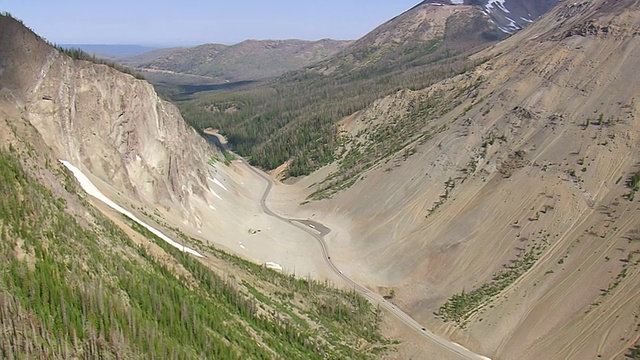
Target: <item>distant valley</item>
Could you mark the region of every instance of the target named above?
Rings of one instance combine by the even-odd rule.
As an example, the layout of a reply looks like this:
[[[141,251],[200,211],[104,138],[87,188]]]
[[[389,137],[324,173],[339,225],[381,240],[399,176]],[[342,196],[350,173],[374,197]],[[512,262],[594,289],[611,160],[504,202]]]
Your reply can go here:
[[[328,58],[348,46],[351,42],[326,39],[318,41],[288,40],[249,40],[233,45],[209,44],[191,47],[166,48],[153,50],[132,56],[123,56],[112,57],[113,60],[135,69],[156,85],[160,91],[170,96],[179,96],[183,92],[191,92],[194,86],[200,87],[197,91],[207,90],[209,86],[221,86],[225,84],[241,84],[245,82],[253,82],[278,76],[290,71],[297,70]]]

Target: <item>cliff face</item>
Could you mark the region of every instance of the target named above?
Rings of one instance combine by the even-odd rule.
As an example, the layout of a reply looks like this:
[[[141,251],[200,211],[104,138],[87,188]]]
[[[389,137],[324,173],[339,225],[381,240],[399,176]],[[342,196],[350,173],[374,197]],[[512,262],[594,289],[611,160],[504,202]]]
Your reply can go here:
[[[186,125],[175,106],[159,98],[150,84],[107,66],[72,59],[54,49],[10,17],[1,17],[0,47],[0,77],[2,100],[20,109],[22,118],[32,124],[45,142],[60,159],[68,160],[107,184],[125,192],[125,197],[169,208],[178,205],[186,208],[189,196],[194,194],[202,196],[206,187],[206,162],[215,152],[195,131]]]
[[[66,171],[53,165],[58,160],[66,160],[81,170],[105,196],[129,211],[161,227],[179,228],[182,233],[231,251],[242,251],[243,256],[258,263],[274,262],[306,274],[326,274],[327,270],[320,257],[316,263],[301,255],[314,250],[309,245],[304,232],[264,213],[258,203],[265,190],[265,180],[240,163],[209,165],[223,156],[184,122],[175,106],[159,98],[150,84],[107,66],[85,61],[78,61],[58,52],[17,21],[9,17],[0,16],[0,143],[6,148],[31,148],[26,157],[40,163],[35,168],[55,169],[45,175],[38,174],[40,180],[52,188],[57,188],[60,196],[70,199],[67,188],[60,189],[61,182],[74,180],[65,178]],[[97,208],[101,205],[88,198]]]

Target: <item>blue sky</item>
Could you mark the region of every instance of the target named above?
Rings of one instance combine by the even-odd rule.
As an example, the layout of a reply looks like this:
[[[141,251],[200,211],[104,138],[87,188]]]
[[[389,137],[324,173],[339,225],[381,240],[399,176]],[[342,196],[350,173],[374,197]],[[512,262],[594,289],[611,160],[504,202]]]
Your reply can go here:
[[[217,43],[232,44],[247,39],[298,39],[315,40],[324,38],[343,39],[357,39],[384,22],[418,4],[421,0],[260,0],[216,0],[212,1],[198,0],[169,1],[165,0],[110,0],[95,1],[65,0],[5,0],[0,5],[0,10],[9,12],[47,40],[60,44],[136,44],[152,46],[191,45],[206,43]]]

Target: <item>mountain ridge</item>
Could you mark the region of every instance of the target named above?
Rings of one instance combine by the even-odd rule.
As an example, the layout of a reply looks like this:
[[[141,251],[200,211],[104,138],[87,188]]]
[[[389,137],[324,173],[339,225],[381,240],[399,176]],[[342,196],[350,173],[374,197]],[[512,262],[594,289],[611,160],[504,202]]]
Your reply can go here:
[[[327,39],[315,41],[293,40],[246,40],[235,45],[207,44],[190,47],[169,48],[155,50],[135,56],[116,58],[118,62],[138,69],[146,74],[165,71],[170,73],[202,76],[210,79],[210,83],[220,83],[262,79],[278,76],[288,71],[299,69],[324,59],[334,54],[352,42]]]
[[[317,260],[292,261],[286,253],[304,254],[306,232],[274,220],[257,209],[265,182],[240,164],[223,164],[221,153],[185,124],[175,106],[159,98],[149,83],[105,65],[72,58],[48,44],[14,18],[4,15],[0,17],[0,130],[0,187],[4,193],[0,200],[0,276],[0,351],[9,358],[57,357],[62,358],[221,358],[230,359],[287,357],[292,358],[379,358],[391,343],[380,332],[382,317],[362,296],[337,290],[310,278],[324,271]],[[273,260],[307,273],[305,280],[288,271],[285,275],[266,268]],[[153,228],[204,256],[192,256],[160,239]],[[84,192],[76,179],[84,186],[90,181],[110,200],[108,205]],[[237,249],[239,240],[246,261],[219,249]],[[352,344],[371,343],[368,350],[356,349]]]
[[[536,0],[532,1],[522,0],[446,0],[442,1],[434,0],[426,0],[421,3],[423,4],[429,3],[436,4],[463,5],[479,6],[485,14],[490,17],[491,21],[503,32],[510,35],[524,28],[562,1],[563,0]]]
[[[122,56],[133,56],[157,49],[159,47],[146,46],[134,44],[59,44],[60,47],[68,49],[80,49],[92,55],[99,57],[113,59]]]

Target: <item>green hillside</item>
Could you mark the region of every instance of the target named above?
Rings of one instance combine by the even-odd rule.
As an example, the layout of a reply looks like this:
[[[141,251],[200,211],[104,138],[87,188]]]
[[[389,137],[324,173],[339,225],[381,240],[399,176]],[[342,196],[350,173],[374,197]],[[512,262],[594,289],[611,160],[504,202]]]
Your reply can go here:
[[[48,161],[38,164],[35,149],[19,151],[12,147],[0,151],[0,187],[3,195],[0,199],[0,328],[0,350],[3,358],[15,359],[40,358],[110,358],[183,359],[187,358],[248,359],[272,359],[376,358],[390,344],[380,333],[380,313],[356,293],[339,291],[327,285],[280,274],[212,248],[200,246],[210,256],[201,261],[180,252],[157,239],[152,239],[178,263],[173,265],[163,257],[135,244],[121,229],[94,209],[82,195],[72,176],[63,168]],[[56,195],[38,179],[53,179],[53,187],[68,198]],[[137,229],[145,236],[153,238],[147,231]]]

